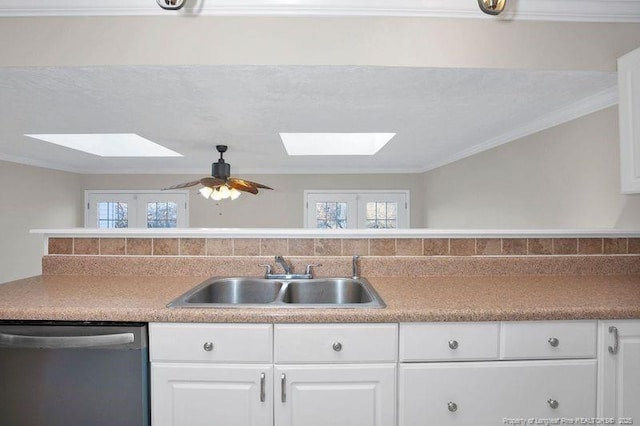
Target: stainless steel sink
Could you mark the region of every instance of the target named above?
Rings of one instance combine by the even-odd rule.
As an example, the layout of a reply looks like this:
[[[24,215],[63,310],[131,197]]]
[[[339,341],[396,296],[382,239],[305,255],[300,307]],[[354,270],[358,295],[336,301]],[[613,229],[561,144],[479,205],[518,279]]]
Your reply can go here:
[[[368,281],[362,278],[325,278],[294,280],[282,280],[246,277],[230,277],[228,278],[212,278],[195,287],[168,304],[169,308],[183,308],[187,307],[200,308],[206,307],[239,308],[257,307],[262,308],[382,308],[386,306],[380,297]]]
[[[191,304],[259,304],[270,303],[274,301],[278,295],[282,287],[282,283],[258,278],[227,278],[208,282],[197,290],[185,298],[185,302]]]
[[[373,300],[373,295],[363,286],[361,282],[346,278],[339,278],[337,279],[317,279],[312,282],[301,281],[288,283],[284,293],[283,302],[294,304],[356,304],[371,303]]]

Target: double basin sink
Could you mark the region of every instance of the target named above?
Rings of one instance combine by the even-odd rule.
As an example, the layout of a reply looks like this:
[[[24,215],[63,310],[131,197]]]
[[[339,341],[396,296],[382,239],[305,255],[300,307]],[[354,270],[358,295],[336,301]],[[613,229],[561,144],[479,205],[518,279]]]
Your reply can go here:
[[[316,278],[295,280],[242,277],[226,277],[222,278],[212,278],[195,287],[181,296],[169,303],[168,307],[173,308],[235,307],[240,308],[258,307],[265,308],[382,308],[386,306],[371,284],[365,278]]]

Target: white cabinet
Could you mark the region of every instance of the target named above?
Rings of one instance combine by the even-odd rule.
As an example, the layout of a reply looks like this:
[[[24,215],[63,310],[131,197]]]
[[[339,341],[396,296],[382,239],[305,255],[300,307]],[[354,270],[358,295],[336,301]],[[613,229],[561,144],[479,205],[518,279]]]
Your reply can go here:
[[[154,426],[202,426],[216,424],[228,426],[269,426],[273,424],[272,408],[273,404],[272,393],[272,365],[229,365],[173,363],[152,363],[152,422]]]
[[[488,426],[509,424],[507,420],[537,418],[537,419],[586,417],[595,417],[595,402],[596,360],[566,361],[555,361],[460,362],[419,364],[401,364],[399,378],[400,390],[399,409],[401,426],[432,424],[441,426],[454,425],[465,425]]]
[[[275,363],[365,363],[396,362],[397,346],[397,324],[301,324],[283,325],[277,324],[274,330],[274,353]]]
[[[189,362],[242,363],[272,363],[272,325],[266,324],[156,324],[150,325],[150,357],[153,362],[174,362],[185,361]]]
[[[391,426],[395,425],[395,385],[396,371],[395,364],[363,365],[300,365],[276,366],[275,375],[278,383],[276,395],[275,416],[276,426],[315,426],[342,425]]]
[[[622,193],[640,193],[640,47],[618,59],[619,108],[621,173]]]
[[[640,320],[613,320],[600,322],[599,337],[598,406],[598,416],[606,418],[613,418],[619,424],[636,424],[640,422]]]
[[[216,424],[228,426],[273,426],[273,403],[272,326],[267,324],[161,324],[150,324],[151,394],[152,426],[195,426]]]
[[[275,410],[276,426],[312,426],[341,425],[394,426],[396,422],[396,384],[397,324],[298,324],[294,325],[274,325],[275,379],[277,383]]]
[[[463,322],[457,323],[445,323],[431,323],[427,325],[423,323],[403,323],[400,327],[400,359],[404,362],[494,360],[499,359],[499,336],[500,322],[472,323]]]
[[[519,421],[571,418],[593,418],[596,413],[596,333],[597,325],[595,321],[527,321],[495,323],[422,323],[400,324],[399,413],[399,426],[415,426],[429,424],[490,426],[504,424],[526,424]]]
[[[519,322],[502,322],[501,327],[501,339],[500,358],[504,360],[511,359],[546,359],[569,358],[596,358],[596,341],[597,321],[521,321]]]
[[[489,426],[506,424],[542,424],[559,419],[590,419],[596,417],[622,424],[640,421],[640,320],[588,321],[545,321],[440,323],[370,324],[150,324],[152,426],[194,426],[216,424],[228,426],[312,426],[339,425],[396,426],[440,425],[466,425]],[[533,418],[541,423],[525,423]]]
[[[238,426],[290,426],[339,425],[396,426],[396,394],[397,324],[317,324],[277,325],[263,324],[150,324],[152,426],[188,426],[211,425]],[[276,353],[276,366],[272,363]]]

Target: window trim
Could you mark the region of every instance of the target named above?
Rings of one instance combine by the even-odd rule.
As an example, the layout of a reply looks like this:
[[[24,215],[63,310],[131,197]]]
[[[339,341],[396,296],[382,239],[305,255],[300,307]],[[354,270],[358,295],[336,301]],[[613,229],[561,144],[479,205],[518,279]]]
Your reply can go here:
[[[143,196],[140,198],[145,199],[152,195],[164,196],[171,195],[183,195],[185,204],[184,209],[184,226],[179,226],[176,228],[185,228],[189,227],[189,190],[170,190],[166,191],[152,190],[84,190],[83,208],[84,212],[84,227],[99,229],[95,225],[90,227],[90,217],[89,200],[92,195],[101,195],[112,196],[121,194],[132,198],[138,200],[137,196]],[[137,203],[131,211],[135,213],[129,216],[130,223],[133,217],[138,223],[142,217],[146,217],[143,211],[138,211]],[[135,227],[129,227],[126,229],[141,229],[137,226]]]
[[[410,190],[384,189],[379,190],[303,190],[303,225],[305,229],[319,229],[310,227],[309,218],[309,195],[314,194],[322,195],[323,194],[333,194],[342,196],[346,196],[350,195],[354,196],[356,201],[360,199],[360,197],[374,196],[386,194],[392,194],[400,196],[404,196],[405,200],[406,220],[406,226],[400,227],[399,225],[397,229],[409,229],[411,224],[410,211]],[[358,203],[356,205],[356,215],[360,215],[361,213]],[[366,229],[367,228],[347,228],[345,229]],[[358,218],[355,223],[358,224],[359,220]]]

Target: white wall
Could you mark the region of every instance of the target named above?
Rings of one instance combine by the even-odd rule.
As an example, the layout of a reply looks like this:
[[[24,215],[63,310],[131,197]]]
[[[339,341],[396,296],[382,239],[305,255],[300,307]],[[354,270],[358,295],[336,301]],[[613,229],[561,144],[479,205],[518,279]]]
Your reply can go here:
[[[303,227],[303,189],[409,189],[411,193],[411,227],[456,228],[640,228],[640,195],[620,195],[618,126],[617,107],[612,107],[422,174],[366,175],[255,175],[245,177],[269,185],[277,189],[254,196],[246,194],[234,202],[222,202],[222,209],[210,200],[205,200],[194,190],[191,197],[190,227]],[[200,176],[159,175],[84,175],[82,179],[82,189],[154,189],[191,180]]]
[[[397,189],[410,191],[411,209],[411,227],[418,228],[424,227],[424,219],[422,192],[422,176],[418,174],[324,175],[267,174],[242,176],[247,179],[273,187],[274,191],[265,190],[256,195],[244,194],[236,200],[218,203],[204,199],[194,188],[190,195],[190,227],[254,227],[277,228],[303,228],[303,190],[311,189]],[[175,184],[194,180],[207,175],[208,169],[200,176],[184,175],[82,175],[82,189],[158,189]]]
[[[35,228],[60,228],[73,227],[81,225],[80,215],[81,211],[81,198],[80,177],[76,174],[0,161],[1,202],[0,217],[0,283],[30,276],[41,274],[41,259],[43,252],[43,237],[38,235],[30,235],[29,230]]]
[[[640,195],[620,195],[618,118],[617,107],[612,107],[439,168],[424,174],[426,227],[434,228],[640,228]]]
[[[246,178],[273,186],[275,190],[255,196],[244,194],[239,200],[224,203],[222,210],[212,201],[203,199],[194,189],[191,196],[190,221],[191,227],[301,227],[303,222],[303,189],[410,189],[412,227],[451,228],[640,228],[640,195],[621,195],[619,183],[619,157],[617,108],[610,108],[422,174],[368,175],[254,175]],[[28,234],[31,228],[61,228],[83,226],[82,193],[83,189],[155,189],[200,177],[173,175],[79,175],[0,161],[1,202],[0,283],[41,273],[42,237]]]
[[[257,17],[203,16],[177,18],[173,16],[143,17],[44,17],[4,18],[0,27],[0,66],[54,66],[223,64],[228,65],[363,65],[384,66],[592,70],[615,71],[616,58],[640,45],[640,24],[519,21],[504,19],[490,19],[478,11],[478,19],[414,18],[402,17],[336,17],[332,18],[300,17]]]

